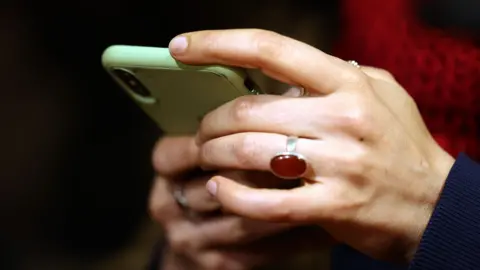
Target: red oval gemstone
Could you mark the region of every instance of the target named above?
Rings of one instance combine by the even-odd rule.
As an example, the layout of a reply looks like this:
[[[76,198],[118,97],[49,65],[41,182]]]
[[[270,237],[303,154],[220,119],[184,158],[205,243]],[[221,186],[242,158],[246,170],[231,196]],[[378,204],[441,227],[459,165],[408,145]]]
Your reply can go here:
[[[306,172],[307,168],[307,164],[305,160],[301,158],[296,155],[290,154],[282,154],[276,156],[272,158],[270,163],[270,167],[273,173],[280,178],[293,179],[299,178]]]

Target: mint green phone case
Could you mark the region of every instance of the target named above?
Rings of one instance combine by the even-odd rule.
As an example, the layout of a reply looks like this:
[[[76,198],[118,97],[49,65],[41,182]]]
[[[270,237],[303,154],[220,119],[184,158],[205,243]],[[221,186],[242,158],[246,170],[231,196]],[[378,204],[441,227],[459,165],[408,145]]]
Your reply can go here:
[[[172,58],[167,48],[162,48],[120,45],[115,45],[106,49],[102,56],[102,62],[105,69],[114,79],[132,98],[167,134],[178,135],[191,134],[195,133],[202,118],[205,114],[225,103],[243,95],[259,94],[258,88],[248,81],[246,72],[242,69],[220,66],[191,66],[180,63]],[[133,86],[137,87],[141,86],[149,92],[148,96],[131,90]],[[123,80],[117,74],[131,73],[136,81],[132,81],[128,78]]]

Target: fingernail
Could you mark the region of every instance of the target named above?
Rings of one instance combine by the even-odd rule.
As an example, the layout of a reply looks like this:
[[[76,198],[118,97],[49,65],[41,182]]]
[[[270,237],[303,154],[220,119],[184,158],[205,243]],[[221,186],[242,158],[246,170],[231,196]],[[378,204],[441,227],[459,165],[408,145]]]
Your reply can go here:
[[[217,191],[217,183],[213,180],[209,180],[206,185],[206,188],[209,193],[213,196],[215,196]]]
[[[171,41],[169,45],[169,49],[172,55],[173,54],[180,54],[187,50],[188,45],[188,41],[186,37],[184,36],[178,36],[171,40]]]
[[[291,97],[299,97],[303,95],[303,88],[299,87],[290,87],[284,94],[284,96]]]

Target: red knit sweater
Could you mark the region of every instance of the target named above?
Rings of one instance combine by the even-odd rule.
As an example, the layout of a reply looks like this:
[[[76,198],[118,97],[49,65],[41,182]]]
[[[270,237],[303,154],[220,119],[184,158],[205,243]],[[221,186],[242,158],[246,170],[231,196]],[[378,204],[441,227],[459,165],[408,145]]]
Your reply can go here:
[[[480,158],[480,49],[467,37],[428,27],[417,18],[414,9],[414,0],[343,0],[341,15],[342,35],[334,50],[334,54],[346,60],[356,60],[361,64],[379,67],[390,71],[412,96],[416,100],[422,114],[430,130],[438,142],[454,156],[463,151],[476,158]]]

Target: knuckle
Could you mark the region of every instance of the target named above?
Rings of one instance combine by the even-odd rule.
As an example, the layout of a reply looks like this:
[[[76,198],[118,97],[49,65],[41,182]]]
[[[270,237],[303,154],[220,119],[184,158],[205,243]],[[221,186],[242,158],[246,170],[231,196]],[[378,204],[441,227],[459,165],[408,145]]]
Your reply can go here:
[[[378,72],[378,74],[379,74],[381,78],[383,78],[387,80],[395,80],[395,77],[388,71],[387,70],[378,68],[377,70],[376,68],[376,72]]]
[[[248,134],[244,134],[241,138],[236,145],[233,146],[233,154],[235,157],[236,161],[240,167],[245,168],[255,164],[259,153],[258,152],[260,148],[259,142],[255,139],[253,135]]]
[[[375,118],[371,111],[371,104],[364,95],[355,94],[351,94],[348,98],[344,99],[345,108],[342,113],[339,114],[336,122],[340,128],[348,131],[354,136],[358,138],[358,140],[362,141],[365,139],[369,139],[376,138],[379,136],[378,132],[375,128]]]
[[[364,109],[359,107],[355,107],[347,111],[343,119],[344,123],[348,125],[356,131],[362,133],[359,131],[363,130],[368,121],[368,116]]]
[[[343,114],[339,116],[338,122],[342,128],[343,127],[347,128],[358,134],[361,134],[365,127],[368,123],[369,119],[367,109],[357,103],[353,106],[351,106],[345,110]]]
[[[283,54],[283,50],[285,47],[285,43],[283,37],[279,34],[275,32],[271,31],[263,30],[258,30],[254,32],[253,39],[253,43],[255,47],[255,59],[259,66],[265,65],[265,62],[271,61],[273,59],[278,59]]]
[[[232,120],[236,123],[243,123],[249,120],[254,115],[256,108],[255,100],[253,97],[255,96],[243,96],[234,100],[233,102],[231,114],[232,114]]]
[[[355,69],[349,69],[347,70],[346,70],[340,74],[341,80],[345,82],[350,85],[355,85],[356,89],[361,89],[365,88],[366,85],[368,85],[368,77],[366,74]]]
[[[363,176],[367,173],[369,169],[368,162],[369,159],[367,151],[362,147],[351,147],[349,152],[347,154],[343,155],[343,159],[342,166],[347,170],[348,174],[356,176]]]
[[[184,254],[189,252],[190,251],[194,248],[191,241],[189,239],[186,235],[186,234],[176,231],[178,230],[173,229],[169,229],[167,232],[167,239],[171,250],[176,253],[180,254]]]
[[[379,79],[387,81],[396,81],[394,76],[388,71],[384,69],[381,68],[368,66],[369,67],[362,67],[362,71],[364,71],[370,78],[371,79]]]
[[[204,31],[201,37],[202,53],[205,57],[210,58],[219,58],[220,56],[220,52],[218,49],[218,45],[220,41],[221,43],[221,35],[218,35],[216,32],[212,31]]]
[[[198,157],[199,161],[199,165],[204,166],[208,166],[214,158],[214,153],[215,151],[211,142],[209,141],[208,141],[205,143],[200,147]]]
[[[282,222],[295,220],[299,220],[299,215],[300,213],[292,209],[292,203],[289,199],[285,198],[283,198],[274,205],[267,207],[265,208],[267,209],[263,209],[262,213],[265,213],[266,217],[265,216],[266,220],[273,222]]]

